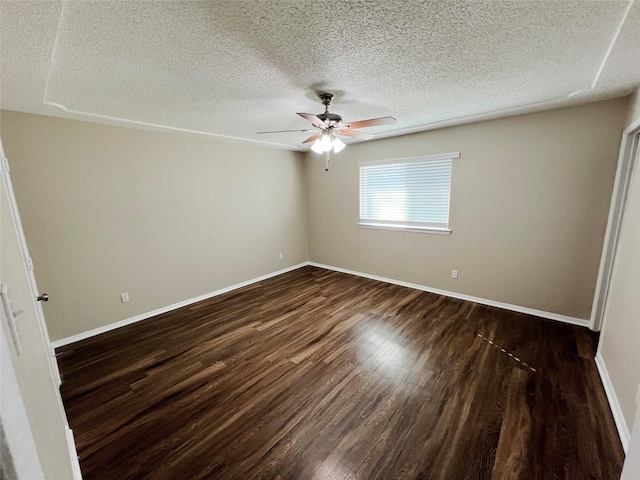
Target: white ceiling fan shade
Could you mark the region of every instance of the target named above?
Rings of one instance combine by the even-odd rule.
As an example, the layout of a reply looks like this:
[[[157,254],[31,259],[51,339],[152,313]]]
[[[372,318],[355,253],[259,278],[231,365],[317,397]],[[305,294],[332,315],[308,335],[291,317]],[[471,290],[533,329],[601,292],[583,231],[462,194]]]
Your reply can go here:
[[[330,134],[326,133],[325,133],[320,136],[319,141],[320,148],[322,149],[322,152],[327,152],[331,150],[332,148],[332,140]]]
[[[341,141],[338,137],[334,137],[332,141],[332,144],[334,153],[337,153],[341,151],[346,146],[344,142]]]
[[[321,139],[318,139],[312,144],[311,148],[313,151],[319,154],[323,153],[324,151],[321,145],[320,140]]]

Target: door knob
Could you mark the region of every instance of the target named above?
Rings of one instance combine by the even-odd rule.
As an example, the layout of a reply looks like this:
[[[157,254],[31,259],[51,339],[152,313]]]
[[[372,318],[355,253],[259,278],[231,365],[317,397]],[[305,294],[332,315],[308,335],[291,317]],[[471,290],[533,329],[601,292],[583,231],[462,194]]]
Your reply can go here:
[[[37,301],[47,302],[49,299],[48,294],[46,293],[44,293],[37,297]]]

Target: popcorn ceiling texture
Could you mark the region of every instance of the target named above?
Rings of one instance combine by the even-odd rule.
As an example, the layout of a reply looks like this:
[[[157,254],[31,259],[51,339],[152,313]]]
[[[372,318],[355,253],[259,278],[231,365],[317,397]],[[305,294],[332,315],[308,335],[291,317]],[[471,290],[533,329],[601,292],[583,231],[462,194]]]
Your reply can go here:
[[[230,137],[288,148],[298,148],[306,133],[255,135],[257,131],[308,128],[308,124],[294,113],[323,111],[316,92],[327,91],[337,94],[331,109],[347,121],[389,115],[397,117],[397,125],[372,128],[366,131],[388,135],[429,128],[450,120],[464,122],[467,117],[518,107],[572,104],[627,94],[640,84],[640,2],[616,1],[533,1],[529,2],[292,0],[232,1],[102,2],[2,2],[2,64],[0,100],[4,109],[150,128],[169,128]]]

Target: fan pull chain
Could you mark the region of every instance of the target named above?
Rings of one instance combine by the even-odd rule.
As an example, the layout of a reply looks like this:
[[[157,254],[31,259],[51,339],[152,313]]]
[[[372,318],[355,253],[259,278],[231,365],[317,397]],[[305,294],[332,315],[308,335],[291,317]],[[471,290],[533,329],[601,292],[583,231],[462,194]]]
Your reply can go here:
[[[325,152],[325,171],[328,171],[329,169],[329,162],[330,154],[327,150],[327,152]]]

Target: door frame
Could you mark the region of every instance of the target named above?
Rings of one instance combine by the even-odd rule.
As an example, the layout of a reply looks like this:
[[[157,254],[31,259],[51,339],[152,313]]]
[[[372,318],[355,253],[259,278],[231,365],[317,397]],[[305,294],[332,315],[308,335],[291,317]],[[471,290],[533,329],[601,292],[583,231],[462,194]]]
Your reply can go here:
[[[629,189],[633,171],[636,166],[640,152],[640,117],[631,123],[623,132],[610,208],[598,275],[590,319],[590,329],[594,331],[600,331],[602,327],[615,261],[621,229],[628,198]]]

